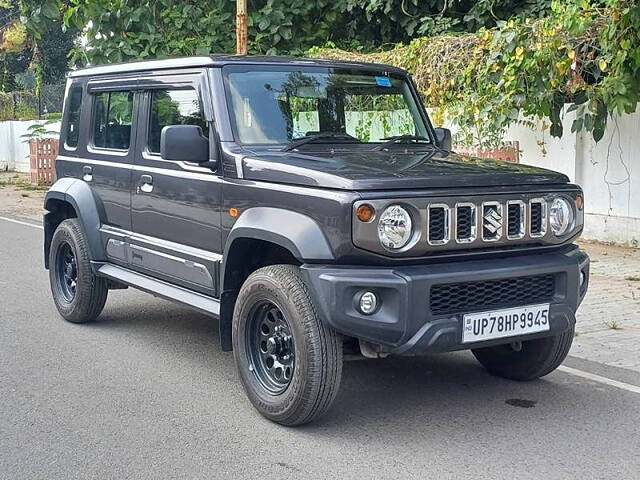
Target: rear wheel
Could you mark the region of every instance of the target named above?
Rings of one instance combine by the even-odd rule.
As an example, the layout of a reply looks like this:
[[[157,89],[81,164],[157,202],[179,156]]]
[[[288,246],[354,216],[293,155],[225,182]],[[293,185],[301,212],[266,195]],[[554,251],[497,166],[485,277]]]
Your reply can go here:
[[[537,379],[550,373],[558,367],[565,359],[571,347],[574,335],[574,330],[572,326],[568,331],[556,336],[525,341],[515,344],[510,344],[484,348],[474,349],[472,351],[477,360],[492,374],[504,378],[522,381]]]
[[[297,425],[307,423],[317,418],[329,409],[338,391],[342,367],[342,346],[338,334],[319,319],[306,286],[297,267],[290,265],[275,265],[262,268],[251,274],[241,288],[235,305],[232,334],[235,362],[246,393],[255,408],[264,416],[282,425]]]
[[[101,312],[105,304],[108,291],[106,279],[96,276],[91,268],[88,243],[78,219],[66,219],[58,226],[53,236],[50,249],[49,266],[50,285],[54,301],[59,312],[66,320],[75,323],[82,323],[93,321]]]

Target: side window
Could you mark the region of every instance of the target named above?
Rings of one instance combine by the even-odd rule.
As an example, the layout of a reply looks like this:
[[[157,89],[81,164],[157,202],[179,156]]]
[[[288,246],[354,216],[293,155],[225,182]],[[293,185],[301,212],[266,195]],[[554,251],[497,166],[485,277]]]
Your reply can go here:
[[[119,91],[117,92],[107,92],[96,94],[95,96],[93,116],[93,127],[94,131],[93,140],[93,145],[99,148],[127,150],[130,145],[133,105],[133,92]]]
[[[67,115],[67,124],[65,134],[65,145],[73,149],[77,147],[79,138],[80,116],[83,92],[81,86],[74,86],[70,88],[68,99],[69,105]]]
[[[160,147],[161,131],[165,126],[174,125],[196,125],[202,127],[203,135],[208,137],[208,125],[204,118],[200,101],[197,93],[194,89],[183,90],[153,90],[151,94],[151,113],[149,122],[149,132],[147,142],[148,151],[156,154],[160,153]]]

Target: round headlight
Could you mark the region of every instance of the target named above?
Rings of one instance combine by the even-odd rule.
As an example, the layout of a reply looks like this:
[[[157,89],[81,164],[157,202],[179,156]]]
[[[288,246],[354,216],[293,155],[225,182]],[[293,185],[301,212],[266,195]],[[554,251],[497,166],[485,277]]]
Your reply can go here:
[[[399,249],[407,245],[412,235],[412,223],[410,215],[405,209],[398,205],[392,205],[385,210],[380,217],[378,225],[378,234],[380,242],[386,247],[392,249]]]
[[[574,212],[572,207],[568,200],[558,196],[552,203],[549,216],[551,231],[557,236],[562,236],[574,227]]]

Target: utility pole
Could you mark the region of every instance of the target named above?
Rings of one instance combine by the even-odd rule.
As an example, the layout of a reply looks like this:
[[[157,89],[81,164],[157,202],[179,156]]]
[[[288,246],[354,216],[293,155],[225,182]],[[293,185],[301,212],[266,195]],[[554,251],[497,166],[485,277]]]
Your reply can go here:
[[[242,55],[247,55],[247,43],[248,39],[247,26],[247,4],[246,0],[236,0],[237,7],[236,22],[236,44],[237,54]]]

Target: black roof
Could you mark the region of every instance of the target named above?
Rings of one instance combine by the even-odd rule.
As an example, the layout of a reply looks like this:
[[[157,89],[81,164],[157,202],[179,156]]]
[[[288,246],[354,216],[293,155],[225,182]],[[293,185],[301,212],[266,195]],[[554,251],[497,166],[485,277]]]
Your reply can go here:
[[[381,70],[406,73],[402,69],[388,65],[371,63],[356,62],[336,60],[316,59],[301,57],[269,56],[260,56],[217,54],[219,55],[178,57],[156,60],[149,60],[105,65],[86,68],[70,72],[68,77],[92,76],[125,73],[196,67],[217,67],[225,65],[277,65],[316,66],[332,66],[352,68]]]

